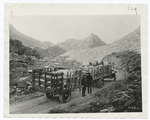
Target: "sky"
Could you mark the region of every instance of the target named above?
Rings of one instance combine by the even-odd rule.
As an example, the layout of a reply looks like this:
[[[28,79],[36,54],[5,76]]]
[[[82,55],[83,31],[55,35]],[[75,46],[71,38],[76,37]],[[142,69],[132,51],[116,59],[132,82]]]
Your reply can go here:
[[[41,41],[49,41],[55,44],[59,43],[71,38],[79,40],[83,39],[87,37],[92,33],[96,35],[101,39],[108,44],[120,39],[131,32],[135,29],[140,25],[140,16],[138,15],[88,15],[84,16],[82,15],[78,16],[76,15],[72,16],[70,15],[66,16],[64,15],[54,16],[50,15],[52,16],[19,16],[11,17],[10,19],[10,23],[19,31],[26,35]]]

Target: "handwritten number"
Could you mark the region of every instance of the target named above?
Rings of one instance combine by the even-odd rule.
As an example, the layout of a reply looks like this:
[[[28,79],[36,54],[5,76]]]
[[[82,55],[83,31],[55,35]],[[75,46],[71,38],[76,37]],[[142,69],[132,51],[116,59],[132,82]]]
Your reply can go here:
[[[137,15],[137,8],[132,8],[134,7],[127,6],[127,10],[134,10],[136,13]]]

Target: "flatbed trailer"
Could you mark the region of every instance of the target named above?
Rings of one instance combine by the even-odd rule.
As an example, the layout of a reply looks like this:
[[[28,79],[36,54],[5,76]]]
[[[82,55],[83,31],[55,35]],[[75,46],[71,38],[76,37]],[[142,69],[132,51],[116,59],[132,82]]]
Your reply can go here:
[[[91,73],[91,74],[93,78],[93,83],[95,83],[97,87],[103,87],[104,83],[104,79],[107,78],[113,78],[114,81],[116,81],[116,71],[112,70],[112,65],[110,64],[106,65],[102,65],[90,66],[86,67],[88,66],[85,66],[81,68],[83,73],[84,70],[84,73]]]
[[[32,84],[35,89],[44,93],[45,93],[48,98],[52,98],[55,95],[59,95],[59,98],[60,102],[64,103],[68,102],[71,98],[71,92],[73,92],[77,90],[81,91],[82,86],[81,83],[81,82],[83,75],[87,75],[85,73],[89,72],[92,74],[93,78],[93,84],[96,83],[97,87],[99,87],[103,86],[104,79],[107,78],[114,77],[111,68],[111,66],[98,66],[94,67],[89,67],[87,71],[87,69],[69,70],[65,70],[65,72],[61,71],[49,71],[40,69],[34,70],[32,72]]]

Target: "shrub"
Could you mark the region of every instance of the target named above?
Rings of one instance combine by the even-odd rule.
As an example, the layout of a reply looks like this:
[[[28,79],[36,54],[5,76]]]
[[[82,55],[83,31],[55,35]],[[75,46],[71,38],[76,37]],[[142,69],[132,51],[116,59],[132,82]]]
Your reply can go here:
[[[127,77],[127,81],[126,79],[125,84],[130,84],[134,82],[134,80],[139,79],[136,75],[130,75]]]

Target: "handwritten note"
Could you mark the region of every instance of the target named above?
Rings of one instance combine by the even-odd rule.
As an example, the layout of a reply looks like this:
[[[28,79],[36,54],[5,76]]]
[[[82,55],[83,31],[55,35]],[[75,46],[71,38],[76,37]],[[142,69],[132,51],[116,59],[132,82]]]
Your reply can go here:
[[[134,10],[137,16],[137,9],[138,8],[134,7],[127,6],[127,10],[130,11]]]

